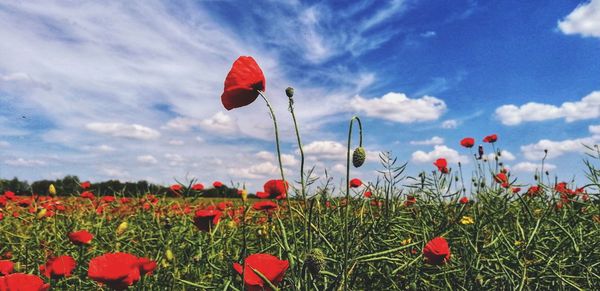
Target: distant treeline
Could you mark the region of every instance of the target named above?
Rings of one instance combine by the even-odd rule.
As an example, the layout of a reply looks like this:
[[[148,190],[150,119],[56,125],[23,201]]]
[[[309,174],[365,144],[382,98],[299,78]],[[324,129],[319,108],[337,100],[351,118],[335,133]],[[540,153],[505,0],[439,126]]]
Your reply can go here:
[[[0,179],[0,195],[6,191],[11,191],[18,195],[48,195],[49,187],[52,183],[56,189],[57,196],[76,196],[85,191],[92,191],[96,196],[115,195],[121,197],[140,197],[146,194],[150,193],[157,196],[164,196],[177,197],[170,188],[148,182],[143,180],[135,182],[122,182],[118,180],[111,180],[92,183],[88,189],[83,190],[80,186],[82,182],[77,176],[68,175],[61,179],[51,180],[43,180],[35,181],[31,183],[14,178],[10,180]],[[234,188],[230,188],[224,185],[219,188],[212,188],[209,184],[205,190],[199,191],[195,191],[185,188],[189,185],[183,185],[184,187],[179,193],[184,197],[210,197],[239,198],[238,190]],[[248,197],[253,197],[253,194],[249,194]]]

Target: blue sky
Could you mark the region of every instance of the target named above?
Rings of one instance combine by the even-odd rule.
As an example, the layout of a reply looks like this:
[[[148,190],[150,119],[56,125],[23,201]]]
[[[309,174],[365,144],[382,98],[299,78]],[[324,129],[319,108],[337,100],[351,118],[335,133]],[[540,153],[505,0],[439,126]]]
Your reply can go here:
[[[356,113],[364,120],[365,144],[370,156],[366,166],[353,172],[355,176],[373,181],[378,167],[377,152],[389,150],[401,160],[409,162],[409,174],[433,169],[432,161],[443,156],[453,168],[460,160],[468,170],[473,161],[458,143],[465,136],[475,137],[479,144],[485,135],[497,132],[504,162],[526,184],[539,167],[544,148],[550,150],[546,168],[561,180],[583,179],[583,144],[597,144],[600,140],[600,1],[428,1],[396,1],[302,1],[216,1],[128,1],[124,2],[0,1],[0,178],[50,179],[71,173],[93,181],[115,178],[126,180],[144,179],[163,184],[194,178],[209,184],[214,180],[245,182],[250,188],[259,188],[265,180],[278,177],[274,151],[272,125],[261,100],[246,107],[226,112],[220,103],[223,81],[233,61],[240,55],[253,55],[267,76],[267,90],[281,122],[285,168],[291,176],[296,178],[299,160],[284,90],[288,85],[296,88],[296,105],[309,167],[314,165],[321,176],[325,167],[338,179],[342,179],[348,119]]]

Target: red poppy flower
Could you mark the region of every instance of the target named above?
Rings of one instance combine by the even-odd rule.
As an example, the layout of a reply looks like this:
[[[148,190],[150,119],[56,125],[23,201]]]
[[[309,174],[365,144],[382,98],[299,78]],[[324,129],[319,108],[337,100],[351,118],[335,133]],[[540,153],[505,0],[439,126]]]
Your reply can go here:
[[[474,138],[468,137],[467,138],[463,138],[460,142],[461,146],[466,147],[464,148],[469,148],[473,147],[475,142]]]
[[[449,171],[447,167],[447,163],[446,159],[442,158],[438,158],[434,164],[438,169],[441,173],[448,173]]]
[[[10,191],[5,191],[3,195],[5,195],[3,196],[10,200],[14,200],[16,196],[14,192]]]
[[[178,192],[182,190],[183,187],[179,184],[174,184],[170,186],[170,190],[174,192]]]
[[[86,230],[80,230],[78,231],[72,232],[68,234],[69,239],[73,244],[78,245],[85,245],[90,244],[90,243],[94,236]]]
[[[14,290],[19,291],[19,290],[28,291],[45,291],[50,289],[50,284],[44,283],[42,279],[35,275],[19,273],[15,273],[0,277],[0,291],[10,291]]]
[[[120,203],[122,204],[126,204],[132,201],[131,200],[131,199],[126,197],[122,197],[121,199],[120,197]]]
[[[49,278],[69,277],[75,268],[76,264],[75,260],[69,256],[64,255],[55,258],[51,258],[47,261],[45,265],[40,265],[39,268],[40,272],[45,276]]]
[[[256,210],[262,210],[269,211],[277,209],[277,207],[278,207],[276,203],[271,201],[260,201],[255,203],[254,203],[252,207]]]
[[[451,254],[447,241],[442,237],[436,237],[428,242],[425,246],[423,250],[423,254],[425,258],[426,263],[434,265],[442,265],[446,263],[450,258]]]
[[[484,136],[483,142],[488,143],[493,143],[497,141],[497,135],[495,134],[491,134],[493,135],[489,135],[485,137]]]
[[[196,183],[198,184],[195,184],[190,188],[195,191],[200,191],[204,190],[204,185],[200,183]]]
[[[372,196],[372,192],[370,191],[366,191],[365,190],[364,195],[366,198],[370,198]]]
[[[412,195],[407,195],[407,198],[405,202],[404,201],[404,206],[406,206],[407,207],[412,205],[416,203],[417,202],[416,197],[415,197]]]
[[[82,198],[86,198],[92,200],[96,199],[95,198],[94,194],[92,192],[88,191],[83,191],[85,192],[81,193],[80,197]]]
[[[114,196],[102,196],[100,199],[101,202],[107,203],[111,203],[115,201],[116,200]]]
[[[526,193],[529,197],[531,197],[535,196],[541,193],[541,188],[538,186],[530,186]]]
[[[266,91],[266,82],[264,74],[254,59],[249,56],[240,56],[233,64],[224,82],[224,91],[221,97],[222,105],[228,110],[245,106],[253,102],[258,96],[258,90],[262,91]]]
[[[195,212],[194,219],[194,224],[199,230],[208,232],[211,228],[219,222],[222,212],[218,210],[209,210],[205,209],[203,210],[199,210]]]
[[[463,204],[467,204],[469,201],[470,200],[466,197],[462,197],[459,201],[459,203]]]
[[[289,188],[289,185],[286,181],[284,184],[284,181],[279,179],[280,180],[270,180],[266,182],[263,186],[264,192],[269,195],[266,197],[263,196],[262,198],[266,198],[268,197],[278,199],[282,199],[286,197],[286,193],[288,188]],[[258,194],[257,192],[257,197],[261,198]]]
[[[157,265],[157,263],[147,258],[141,257],[143,258],[139,258],[138,262],[140,270],[141,275],[145,275],[146,274],[151,275],[154,270],[156,269]]]
[[[508,179],[506,175],[507,174],[505,174],[501,172],[494,176],[494,180],[498,183],[508,183]]]
[[[233,207],[233,202],[229,201],[226,201],[218,203],[217,208],[218,209],[221,211],[223,211],[227,208],[229,207]]]
[[[14,263],[8,260],[0,260],[0,274],[5,275],[7,275],[13,272],[14,270]]]
[[[350,180],[350,187],[353,188],[357,188],[361,186],[363,184],[361,180],[357,178],[355,178]]]
[[[232,264],[235,271],[244,276],[243,280],[246,288],[249,291],[267,290],[268,291],[273,290],[253,271],[255,270],[259,272],[270,281],[273,285],[277,285],[282,281],[289,266],[289,262],[286,260],[280,260],[276,257],[268,254],[252,254],[245,259],[244,263],[246,267],[246,271],[244,273],[244,266],[237,263]]]
[[[511,192],[515,194],[520,192],[521,188],[519,187],[514,187],[510,190],[513,191]]]
[[[213,186],[214,188],[218,188],[223,187],[223,183],[219,181],[215,181],[214,183],[213,181]]]
[[[122,290],[134,284],[139,280],[141,275],[144,275],[148,271],[152,272],[153,268],[148,259],[143,258],[139,258],[131,254],[118,252],[119,253],[108,253],[91,259],[89,263],[88,273],[88,277],[95,281],[106,285],[110,288],[118,290]]]
[[[88,181],[84,181],[86,182],[82,182],[80,185],[81,189],[85,190],[86,189],[87,189],[91,187],[91,183]]]

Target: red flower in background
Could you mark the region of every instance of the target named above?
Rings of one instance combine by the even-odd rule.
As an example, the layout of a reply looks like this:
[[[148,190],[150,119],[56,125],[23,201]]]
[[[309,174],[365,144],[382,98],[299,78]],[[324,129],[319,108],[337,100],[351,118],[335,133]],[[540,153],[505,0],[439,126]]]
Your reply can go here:
[[[110,288],[119,290],[123,290],[139,281],[140,277],[148,271],[154,270],[155,266],[153,267],[149,260],[144,258],[139,258],[131,254],[118,252],[119,253],[108,253],[91,259],[89,263],[88,273],[88,277],[95,281],[106,285]]]
[[[194,223],[197,228],[202,231],[208,232],[215,225],[219,222],[222,212],[218,210],[209,210],[205,209],[203,210],[199,210],[195,212],[194,219]]]
[[[64,255],[65,256],[60,256],[55,258],[51,258],[47,261],[45,265],[40,265],[39,268],[40,272],[45,276],[49,278],[69,277],[74,269],[75,269],[76,263],[72,257]]]
[[[463,204],[467,204],[469,201],[470,200],[466,197],[462,197],[459,201],[459,203]]]
[[[449,171],[447,167],[447,163],[446,159],[442,158],[440,158],[435,161],[434,164],[438,169],[440,172],[445,174],[449,172]]]
[[[145,275],[146,274],[151,275],[154,270],[156,269],[157,265],[157,263],[147,258],[141,257],[143,258],[139,258],[138,262],[140,270],[141,275]]]
[[[78,231],[72,232],[68,234],[69,239],[73,244],[78,245],[85,245],[90,244],[90,243],[94,236],[86,230],[80,230]]]
[[[253,102],[259,95],[257,90],[264,91],[266,90],[266,82],[264,74],[254,59],[249,56],[240,56],[233,64],[224,82],[224,91],[221,96],[221,100],[224,107],[228,110],[245,106]]]
[[[519,187],[514,187],[510,190],[513,191],[511,192],[515,194],[520,192],[521,188]]]
[[[495,134],[491,134],[493,135],[489,135],[485,137],[484,136],[483,142],[488,143],[493,143],[497,141],[497,135]]]
[[[350,187],[353,188],[357,188],[361,186],[362,185],[362,181],[360,179],[356,178],[350,180]]]
[[[464,148],[469,148],[473,147],[475,142],[474,138],[468,137],[467,138],[463,138],[460,142],[461,146],[466,147]]]
[[[219,181],[215,181],[214,183],[213,181],[213,186],[214,188],[218,188],[223,187],[223,183]]]
[[[0,291],[45,291],[50,289],[50,284],[44,283],[42,279],[37,276],[29,274],[15,273],[0,277]]]
[[[7,275],[13,272],[14,270],[14,263],[8,260],[0,260],[0,274],[5,275]]]
[[[277,209],[277,207],[278,207],[276,203],[271,201],[260,201],[253,204],[252,208],[259,211],[262,210],[269,211]]]
[[[204,185],[200,183],[196,183],[198,184],[195,184],[190,188],[195,191],[200,191],[204,190]]]
[[[365,197],[368,198],[372,197],[372,192],[370,191],[365,191],[364,194]]]
[[[3,196],[10,200],[14,200],[16,196],[14,192],[10,191],[5,191],[3,195],[5,195]]]
[[[530,197],[536,196],[542,193],[540,186],[532,186],[527,190],[526,194]]]
[[[282,199],[286,198],[286,194],[289,187],[289,184],[280,179],[278,180],[271,180],[267,181],[263,186],[264,192],[260,197],[257,192],[257,197],[262,198],[269,198]]]
[[[417,198],[412,195],[407,195],[407,198],[405,202],[404,201],[404,206],[408,207],[409,206],[414,205],[412,204],[416,204],[417,200],[415,199]]]
[[[442,237],[436,237],[429,241],[425,246],[423,250],[423,254],[425,258],[426,263],[434,265],[442,265],[446,263],[450,258],[451,254],[447,241]]]
[[[244,275],[243,281],[247,290],[251,291],[268,290],[266,291],[273,290],[267,286],[269,285],[261,279],[254,271],[255,270],[259,272],[270,281],[273,285],[277,285],[282,281],[289,266],[289,262],[286,260],[280,260],[276,257],[268,254],[254,254],[247,257],[244,261],[246,269],[244,273],[244,266],[237,263],[233,263],[234,270],[241,275]]]
[[[84,181],[86,182],[82,182],[80,185],[81,189],[85,190],[91,187],[91,183],[88,181]]]
[[[88,191],[83,191],[85,192],[81,193],[80,197],[82,198],[86,198],[90,200],[94,200],[95,198],[94,194],[92,192]]]

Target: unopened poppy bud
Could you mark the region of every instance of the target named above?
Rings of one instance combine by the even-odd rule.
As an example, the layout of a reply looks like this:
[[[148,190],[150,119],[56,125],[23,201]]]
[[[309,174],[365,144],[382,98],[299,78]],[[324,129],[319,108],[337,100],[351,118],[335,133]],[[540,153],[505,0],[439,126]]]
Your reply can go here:
[[[48,191],[50,195],[54,196],[55,194],[56,196],[56,189],[54,185],[52,184],[50,184]]]
[[[353,153],[352,160],[354,167],[358,168],[364,164],[366,157],[366,152],[363,147],[359,147],[355,149]]]
[[[288,98],[292,98],[294,94],[294,88],[290,87],[287,87],[285,90],[285,92]]]
[[[536,180],[536,182],[539,178],[539,177],[536,173],[534,176],[534,180]]]
[[[310,250],[310,252],[306,254],[306,257],[304,263],[309,272],[314,276],[312,277],[319,277],[319,273],[322,269],[325,264],[325,255],[322,250],[318,248],[315,248]]]
[[[245,190],[242,190],[241,195],[242,200],[245,202],[246,202],[248,198],[247,199],[248,194],[247,190],[243,189]]]
[[[126,231],[128,227],[128,223],[125,221],[121,223],[118,227],[116,231],[117,235],[120,235]]]
[[[548,153],[548,149],[544,149],[544,153],[547,154]]]

